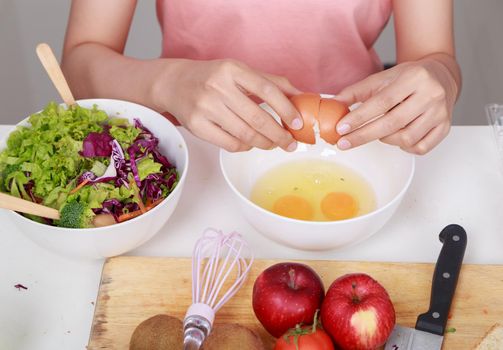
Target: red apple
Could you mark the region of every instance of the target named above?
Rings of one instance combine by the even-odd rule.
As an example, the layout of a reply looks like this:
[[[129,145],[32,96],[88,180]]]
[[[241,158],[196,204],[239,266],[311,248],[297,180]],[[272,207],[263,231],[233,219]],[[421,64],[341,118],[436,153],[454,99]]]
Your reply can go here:
[[[321,310],[321,319],[323,327],[331,336],[335,343],[343,349],[360,350],[373,350],[385,343],[391,333],[395,323],[395,310],[387,292],[384,287],[371,277],[365,274],[358,273],[341,276],[332,283],[323,302]]]
[[[259,275],[254,284],[253,291],[253,308],[256,316],[268,332],[275,337],[279,337],[289,329],[295,327],[298,323],[308,324],[312,323],[316,310],[320,308],[324,295],[324,289],[322,281],[315,271],[305,265],[297,263],[278,263],[266,269]]]

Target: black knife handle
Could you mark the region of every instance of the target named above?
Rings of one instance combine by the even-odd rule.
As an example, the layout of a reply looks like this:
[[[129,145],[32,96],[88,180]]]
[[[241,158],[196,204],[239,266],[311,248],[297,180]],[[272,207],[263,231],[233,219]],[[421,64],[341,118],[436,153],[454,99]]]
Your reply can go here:
[[[436,264],[433,277],[429,311],[417,317],[416,329],[427,332],[443,336],[448,318],[449,311],[456,287],[467,243],[467,236],[465,231],[460,225],[452,224],[445,227],[440,233],[439,238],[443,245]]]

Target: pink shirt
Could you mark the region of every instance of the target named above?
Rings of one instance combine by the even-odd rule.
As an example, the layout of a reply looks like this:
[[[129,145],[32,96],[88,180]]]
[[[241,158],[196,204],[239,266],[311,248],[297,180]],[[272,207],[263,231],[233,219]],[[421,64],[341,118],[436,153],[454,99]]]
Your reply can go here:
[[[305,91],[328,93],[336,93],[344,87],[382,69],[382,65],[372,46],[391,15],[391,0],[157,0],[157,11],[163,34],[163,44],[162,57],[195,59],[202,60],[225,58],[237,59],[260,71],[286,76],[298,88]]]

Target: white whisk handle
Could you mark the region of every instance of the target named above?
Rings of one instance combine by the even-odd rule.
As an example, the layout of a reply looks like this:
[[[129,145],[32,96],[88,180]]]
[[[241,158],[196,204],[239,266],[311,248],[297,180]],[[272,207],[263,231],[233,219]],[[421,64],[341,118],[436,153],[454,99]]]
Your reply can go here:
[[[201,303],[193,303],[189,308],[186,313],[185,318],[186,319],[191,316],[200,316],[205,318],[212,325],[215,317],[215,313],[213,309],[209,306],[207,304]]]

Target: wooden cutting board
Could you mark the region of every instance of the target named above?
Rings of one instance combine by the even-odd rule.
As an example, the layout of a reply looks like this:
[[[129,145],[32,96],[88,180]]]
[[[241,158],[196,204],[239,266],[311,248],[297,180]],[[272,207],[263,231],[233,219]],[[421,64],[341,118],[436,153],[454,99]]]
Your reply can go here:
[[[165,313],[176,316],[183,320],[187,308],[191,302],[191,259],[174,258],[117,257],[106,260],[104,265],[88,348],[88,350],[103,349],[128,349],[129,339],[136,326],[145,319],[160,313]],[[464,265],[460,276],[447,327],[455,328],[455,332],[446,333],[443,349],[456,350],[471,349],[494,323],[503,321],[503,266],[493,265]],[[417,315],[428,310],[432,275],[435,264],[385,263],[329,261],[299,261],[307,264],[314,268],[324,281],[326,290],[334,279],[344,274],[354,272],[364,272],[374,277],[387,289],[396,309],[398,323],[407,326],[414,326]],[[267,267],[277,262],[273,260],[256,260],[254,264],[247,283],[217,314],[216,322],[240,323],[256,331],[263,339],[270,350],[274,341],[260,325],[254,315],[251,304],[251,292],[255,278]]]

